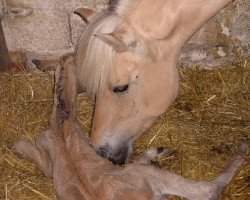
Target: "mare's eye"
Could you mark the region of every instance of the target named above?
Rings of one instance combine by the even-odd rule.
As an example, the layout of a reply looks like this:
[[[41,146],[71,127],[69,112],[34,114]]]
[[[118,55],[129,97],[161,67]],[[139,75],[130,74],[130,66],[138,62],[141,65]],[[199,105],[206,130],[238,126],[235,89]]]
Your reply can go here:
[[[114,93],[122,93],[128,90],[129,84],[125,84],[127,85],[117,86],[113,87],[112,90]]]

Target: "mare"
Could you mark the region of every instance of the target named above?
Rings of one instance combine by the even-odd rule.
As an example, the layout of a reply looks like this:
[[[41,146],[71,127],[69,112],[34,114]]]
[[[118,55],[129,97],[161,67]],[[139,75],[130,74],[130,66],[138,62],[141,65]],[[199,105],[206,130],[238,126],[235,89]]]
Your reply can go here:
[[[100,13],[96,13],[87,9],[80,9],[76,12],[81,15],[88,24],[83,33],[79,41],[76,54],[77,72],[77,87],[79,92],[84,90],[95,99],[95,106],[90,137],[94,148],[99,154],[117,164],[122,164],[131,153],[133,151],[132,144],[161,114],[165,112],[177,96],[179,84],[178,70],[176,66],[181,49],[185,42],[207,21],[231,2],[233,0],[159,0],[155,1],[149,0],[111,0],[109,8]]]

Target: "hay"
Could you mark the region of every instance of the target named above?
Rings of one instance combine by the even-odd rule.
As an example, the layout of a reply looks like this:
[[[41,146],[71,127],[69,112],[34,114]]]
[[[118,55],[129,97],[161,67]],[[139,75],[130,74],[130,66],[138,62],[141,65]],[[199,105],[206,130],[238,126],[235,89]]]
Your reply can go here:
[[[161,116],[151,129],[135,143],[135,155],[141,152],[146,148],[164,146],[169,148],[170,153],[160,159],[154,164],[159,167],[182,175],[195,180],[209,180],[218,175],[225,163],[235,151],[235,144],[238,139],[250,143],[250,82],[249,78],[250,68],[250,62],[246,60],[231,67],[224,69],[205,70],[196,68],[190,69],[181,68],[180,73],[181,78],[180,93],[178,99],[165,115]],[[0,74],[0,130],[1,134],[0,141],[0,199],[56,199],[51,180],[44,177],[33,164],[16,156],[11,149],[14,141],[21,137],[26,137],[34,141],[35,135],[48,126],[48,118],[50,114],[52,103],[53,76],[46,74],[34,74],[23,73],[15,75]],[[249,157],[248,162],[244,165],[222,196],[222,200],[245,200],[250,199],[250,168]],[[79,95],[78,100],[78,117],[84,130],[88,133],[91,120],[93,105],[84,95]],[[169,199],[181,199],[176,196]]]

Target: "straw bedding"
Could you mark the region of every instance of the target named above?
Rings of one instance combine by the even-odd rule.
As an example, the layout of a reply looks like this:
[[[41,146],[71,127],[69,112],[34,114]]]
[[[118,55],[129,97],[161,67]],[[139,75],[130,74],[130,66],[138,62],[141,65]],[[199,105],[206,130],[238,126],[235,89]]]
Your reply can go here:
[[[156,147],[163,146],[169,148],[169,153],[154,163],[157,167],[177,173],[194,180],[210,180],[217,175],[235,150],[236,141],[240,140],[250,144],[250,59],[227,67],[210,70],[195,68],[180,67],[180,75],[181,79],[179,96],[174,104],[135,144],[135,155],[150,147]],[[52,104],[53,76],[49,74],[31,74],[23,72],[15,75],[0,73],[0,195],[0,199],[20,200],[27,199],[56,199],[53,187],[52,181],[44,177],[40,171],[30,162],[20,158],[13,153],[12,148],[14,141],[21,137],[25,137],[33,141],[38,133],[47,127]],[[250,199],[250,164],[248,156],[247,161],[222,196],[222,200],[245,200]],[[88,133],[91,121],[93,103],[84,95],[80,95],[77,102],[78,110],[78,117],[84,130]],[[182,199],[177,197],[170,197],[170,199]]]

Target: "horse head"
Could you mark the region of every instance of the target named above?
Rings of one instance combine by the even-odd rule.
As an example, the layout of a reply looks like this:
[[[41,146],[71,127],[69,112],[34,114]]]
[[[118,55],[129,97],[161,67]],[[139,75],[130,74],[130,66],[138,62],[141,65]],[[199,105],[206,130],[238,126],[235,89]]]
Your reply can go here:
[[[83,90],[87,91],[91,96],[95,98],[95,106],[91,134],[92,143],[94,147],[99,154],[115,163],[122,164],[132,151],[132,143],[136,139],[154,122],[156,118],[166,111],[166,110],[175,99],[178,92],[178,72],[176,65],[181,48],[188,39],[209,19],[231,2],[230,0],[160,0],[153,2],[149,0],[120,0],[118,4],[107,11],[100,13],[94,13],[84,9],[79,13],[88,24],[79,41],[77,52],[77,73],[78,87]]]

